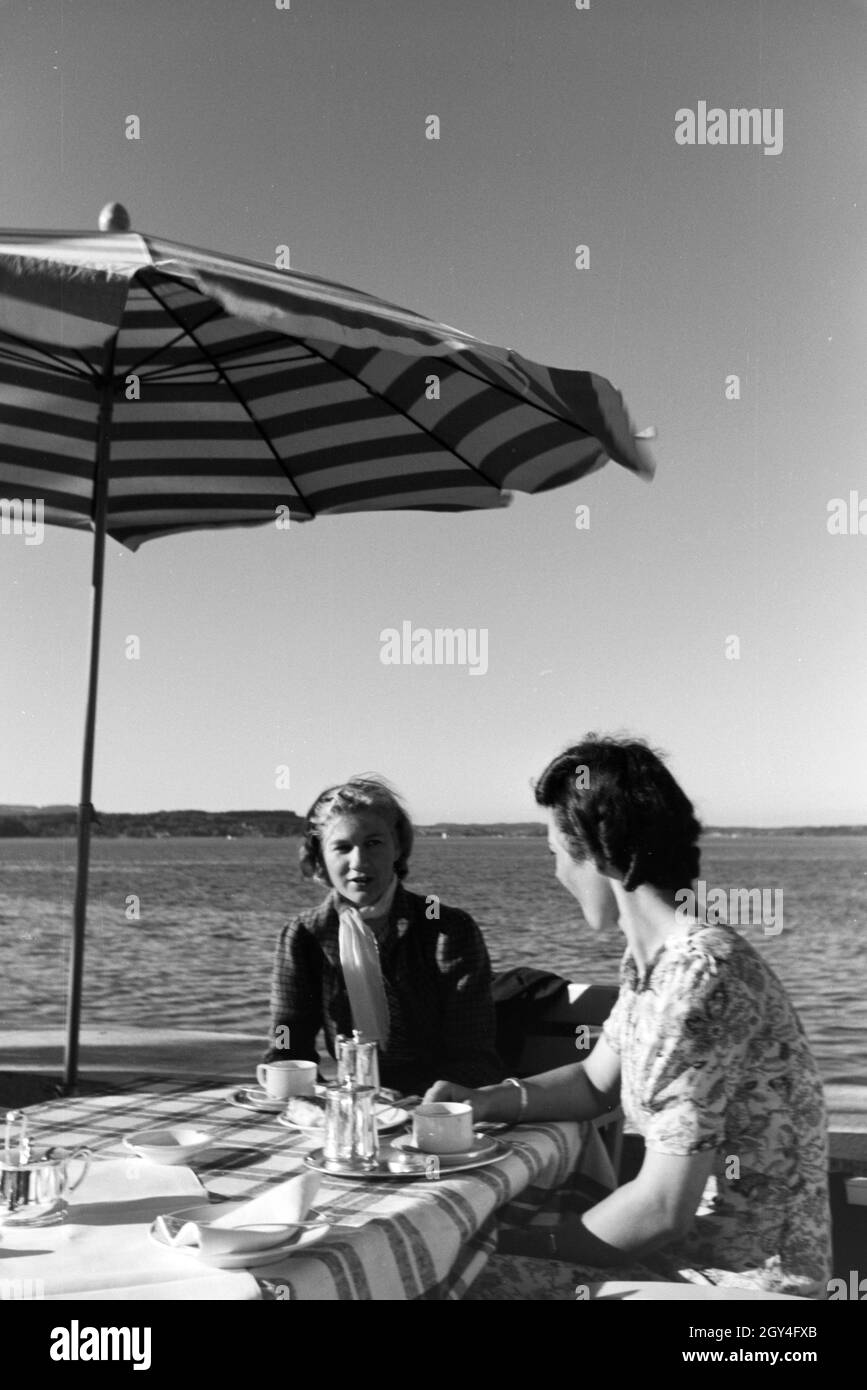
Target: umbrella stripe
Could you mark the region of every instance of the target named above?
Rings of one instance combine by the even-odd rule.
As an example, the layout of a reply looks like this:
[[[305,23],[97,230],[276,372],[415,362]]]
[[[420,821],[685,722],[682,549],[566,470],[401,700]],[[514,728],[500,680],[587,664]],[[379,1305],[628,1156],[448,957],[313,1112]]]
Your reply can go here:
[[[189,476],[155,475],[150,489],[142,485],[140,477],[128,478],[113,476],[110,483],[109,512],[112,517],[132,502],[151,505],[154,497],[165,497],[168,503],[174,504],[181,498],[188,499],[193,495],[197,501],[190,508],[190,514],[199,507],[213,506],[215,499],[228,500],[267,498],[271,507],[279,502],[296,506],[300,514],[304,507],[299,501],[298,495],[284,476],[267,477],[257,473],[249,476],[231,468],[218,474],[213,469],[196,481],[196,492],[191,494]]]
[[[295,358],[275,366],[259,370],[245,363],[239,366],[226,365],[225,369],[239,388],[243,388],[245,398],[252,404],[285,397],[291,404],[298,392],[306,392],[353,388],[357,393],[359,385],[350,378],[336,375],[326,362],[318,358],[309,356],[304,359]]]
[[[501,487],[516,487],[534,492],[544,480],[544,464],[528,470],[523,466],[538,455],[547,455],[550,467],[556,467],[561,482],[580,475],[588,467],[598,467],[599,447],[587,447],[587,434],[576,424],[554,420],[538,425],[538,412],[528,403],[514,399],[512,386],[505,400],[499,386],[484,387],[448,364],[440,376],[441,398],[436,402],[417,392],[422,379],[419,372],[403,365],[397,354],[378,354],[375,358],[379,386],[398,408],[416,418],[430,434]],[[365,382],[373,375],[362,355],[343,351],[338,355],[342,364],[353,365]],[[389,378],[387,368],[400,364],[399,374]],[[560,476],[571,466],[574,470],[569,477]],[[554,452],[561,451],[561,459],[553,459]],[[422,364],[426,370],[433,364]]]
[[[313,425],[332,418],[338,424],[377,417],[384,420],[387,416],[383,411],[382,404],[361,389],[354,381],[342,379],[335,381],[323,381],[306,390],[299,390],[292,394],[284,392],[257,399],[250,399],[246,387],[242,388],[250,408],[265,427],[281,434],[291,433],[292,423],[300,417],[306,422]]]
[[[119,438],[182,438],[194,435],[224,437],[241,420],[245,421],[247,434],[249,429],[245,414],[234,397],[222,385],[217,389],[196,387],[195,392],[169,393],[168,398],[161,401],[153,400],[150,388],[137,400],[116,402],[113,415],[113,434]],[[203,419],[203,407],[207,411]]]
[[[95,428],[98,412],[97,394],[91,390],[86,400],[63,396],[62,401],[55,393],[35,392],[13,386],[6,387],[0,380],[0,422],[7,422],[11,427],[28,425],[36,429],[47,428],[63,434],[80,435],[89,430],[90,437],[95,438]]]
[[[466,493],[457,500],[450,491],[441,499],[430,493],[370,502],[352,500],[323,509],[321,514],[336,515],[368,511],[419,510],[448,514],[508,506],[509,498],[501,497],[484,492],[476,494]],[[196,520],[161,526],[151,517],[146,525],[120,525],[113,523],[110,529],[111,536],[132,551],[136,550],[146,541],[181,534],[200,529],[203,525],[210,529],[222,529],[240,526],[255,526],[275,520],[272,512],[268,516],[251,520],[240,516],[229,520],[221,520],[215,516],[204,522]],[[305,512],[296,518],[293,513],[293,523],[297,520],[299,524],[313,519]],[[62,524],[75,528],[76,521],[70,519]]]
[[[564,432],[561,426],[548,422],[532,428],[525,430],[517,438],[508,438],[498,445],[493,446],[486,455],[485,468],[489,475],[503,487],[511,486],[510,480],[519,467],[550,451],[557,451],[566,443],[572,450],[578,472],[572,475],[577,477],[581,469],[581,457],[588,456],[588,448],[594,455],[599,452],[598,441],[578,438],[564,440]],[[562,465],[558,463],[558,471],[562,471]]]
[[[5,428],[3,432],[3,455],[0,467],[0,495],[14,495],[14,481],[21,469],[31,470],[35,483],[41,475],[57,484],[60,478],[88,480],[88,488],[92,483],[94,468],[93,457],[80,461],[66,454],[49,456],[40,451],[18,445],[7,444]]]
[[[169,441],[176,452],[169,454],[164,440],[117,439],[113,448],[113,478],[150,490],[144,479],[149,476],[157,482],[183,479],[188,490],[192,484],[203,487],[208,474],[221,478],[253,472],[275,475],[284,491],[292,488],[260,440],[216,437]],[[479,482],[456,461],[449,468],[450,452],[433,448],[424,434],[408,440],[404,434],[390,441],[376,435],[367,440],[350,437],[341,445],[335,436],[329,444],[304,456],[293,466],[293,475],[304,482],[305,495],[313,501],[329,477],[358,478],[367,489],[385,484],[396,486],[400,479],[413,476],[436,463],[452,480],[452,486],[461,486],[465,476],[472,486]],[[483,460],[479,471],[498,487],[533,492],[570,481],[597,467],[607,457],[596,440],[546,442],[551,427],[545,426],[494,451]],[[3,487],[7,495],[14,495],[17,464],[29,469],[30,486],[39,486],[39,478],[61,474],[90,478],[93,472],[93,447],[90,440],[59,440],[49,432],[36,436],[45,448],[26,447],[17,441],[35,438],[24,431],[4,429]]]
[[[540,470],[538,460],[532,459],[509,475],[509,486],[533,494],[545,492],[565,485],[599,470],[608,462],[608,456],[596,441],[587,441],[578,460],[574,460],[558,473],[550,474],[549,469],[545,468],[545,476],[534,482]]]
[[[151,497],[136,496],[120,499],[111,507],[112,525],[120,527],[126,524],[151,522],[182,527],[191,523],[206,524],[212,519],[227,520],[237,517],[252,521],[273,521],[277,514],[277,507],[283,505],[291,507],[291,498],[282,499],[260,493],[251,495],[237,494],[203,497],[180,494],[176,497],[158,495]]]
[[[460,491],[455,489],[451,480],[441,488],[421,488],[399,494],[371,495],[362,489],[342,488],[331,496],[317,498],[317,514],[338,514],[343,512],[426,509],[436,510],[461,511],[471,509],[489,509],[508,505],[508,499],[467,482]]]
[[[354,447],[321,450],[316,460],[306,458],[294,472],[303,482],[304,496],[312,496],[343,481],[360,483],[370,491],[401,486],[404,481],[417,480],[434,468],[439,479],[450,478],[453,487],[476,486],[481,482],[448,453],[421,448],[427,441],[419,440],[420,451],[414,457],[398,450],[391,459],[383,458],[373,442],[365,460]],[[253,460],[229,451],[223,458],[210,454],[199,459],[180,458],[169,461],[162,453],[150,460],[115,456],[108,490],[109,500],[121,490],[128,496],[137,488],[147,496],[163,487],[184,487],[193,499],[197,488],[206,489],[211,476],[223,487],[232,476],[242,479],[245,487],[255,478],[270,486],[274,482],[283,493],[295,491],[278,463],[262,452]],[[4,485],[13,494],[17,483],[33,490],[65,483],[76,493],[87,489],[94,470],[90,458],[80,461],[66,457],[47,458],[38,452],[17,446],[3,471]]]
[[[92,514],[92,479],[67,476],[57,482],[42,474],[36,482],[33,477],[34,470],[21,468],[11,470],[8,479],[4,479],[4,490],[0,491],[0,496],[25,498],[41,501],[46,509],[46,521],[49,507],[57,512],[70,511],[75,517]]]
[[[172,460],[173,466],[184,468],[187,457],[191,460],[226,457],[230,455],[255,461],[267,457],[273,459],[273,453],[261,439],[237,427],[236,422],[217,422],[207,430],[196,430],[194,423],[180,422],[167,433],[155,422],[153,434],[143,425],[127,429],[119,426],[114,437],[112,456],[118,462],[128,461],[133,464],[155,459]]]
[[[447,478],[454,489],[470,489],[486,485],[448,455],[425,452],[414,458],[396,454],[389,469],[379,457],[360,463],[353,457],[347,456],[345,463],[333,458],[324,463],[316,473],[295,472],[303,479],[305,496],[311,501],[320,502],[321,494],[341,486],[365,490],[368,495],[385,495],[389,489],[396,492],[406,486],[417,486],[425,477],[434,476],[443,485]],[[362,495],[357,490],[353,495]]]
[[[17,360],[11,361],[4,354],[0,343],[0,390],[4,402],[10,398],[10,391],[29,391],[43,395],[46,399],[61,398],[63,410],[67,401],[81,401],[93,405],[97,398],[93,379],[63,374],[42,362],[30,364]]]
[[[60,434],[53,432],[49,427],[50,422],[38,418],[31,427],[25,428],[5,421],[3,425],[3,446],[4,460],[21,458],[23,454],[35,453],[41,458],[48,456],[68,462],[79,460],[92,466],[94,457],[93,430],[88,436],[79,437],[71,431]]]
[[[153,526],[175,529],[194,529],[196,525],[243,519],[250,524],[274,522],[281,501],[266,497],[252,498],[241,496],[222,499],[205,499],[193,509],[171,504],[175,499],[125,499],[125,506],[112,510],[112,533],[123,528],[148,530]],[[389,495],[384,506],[383,500],[360,490],[337,489],[323,499],[320,512],[425,508],[436,501],[455,510],[476,506],[486,509],[490,504],[487,494],[477,489],[475,496],[470,488],[457,499],[450,480],[445,487],[426,486],[400,495]],[[294,519],[300,521],[308,518],[300,511]],[[284,505],[292,507],[288,498]]]
[[[518,406],[461,438],[447,420],[443,453],[458,448],[469,460],[477,459],[480,470],[499,486],[514,486],[520,465],[531,462],[534,470],[519,476],[533,479],[533,492],[543,482],[546,467],[561,476],[570,466],[603,452],[595,438],[564,438],[564,429],[554,422],[521,430],[518,422],[524,414]],[[116,419],[112,457],[118,466],[128,464],[133,471],[150,460],[184,470],[199,460],[261,460],[267,448],[262,440],[250,435],[242,420],[226,418],[233,412],[229,406],[206,427],[194,419]],[[306,477],[345,458],[346,463],[360,465],[373,459],[389,465],[399,461],[408,464],[416,454],[435,455],[436,444],[425,431],[412,431],[406,420],[396,417],[384,422],[376,417],[368,421],[358,418],[330,426],[272,435],[273,446],[286,459],[299,455],[293,466],[296,475]],[[43,412],[11,410],[2,412],[4,462],[29,461],[39,457],[54,469],[76,460],[92,465],[94,446],[93,421],[68,420]]]

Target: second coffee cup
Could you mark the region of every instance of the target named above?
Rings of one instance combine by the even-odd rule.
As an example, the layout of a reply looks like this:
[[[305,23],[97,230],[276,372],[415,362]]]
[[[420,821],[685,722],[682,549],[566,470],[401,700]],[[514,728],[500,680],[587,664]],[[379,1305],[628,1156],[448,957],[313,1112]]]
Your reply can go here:
[[[423,1152],[435,1154],[445,1154],[465,1152],[473,1147],[474,1138],[472,1106],[463,1102],[430,1102],[417,1107],[413,1115],[413,1137],[416,1147]]]
[[[287,1099],[292,1096],[314,1095],[317,1071],[317,1064],[311,1061],[301,1060],[280,1060],[267,1063],[261,1063],[257,1066],[256,1073],[258,1083],[273,1100]]]

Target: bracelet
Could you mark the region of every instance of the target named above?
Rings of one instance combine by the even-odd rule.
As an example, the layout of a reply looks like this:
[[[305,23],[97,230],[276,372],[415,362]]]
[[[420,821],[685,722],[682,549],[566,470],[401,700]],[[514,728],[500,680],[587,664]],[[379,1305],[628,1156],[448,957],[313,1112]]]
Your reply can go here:
[[[515,1121],[519,1122],[527,1108],[528,1102],[528,1094],[527,1089],[523,1082],[516,1077],[506,1077],[503,1084],[510,1084],[515,1086],[519,1092],[519,1107]]]

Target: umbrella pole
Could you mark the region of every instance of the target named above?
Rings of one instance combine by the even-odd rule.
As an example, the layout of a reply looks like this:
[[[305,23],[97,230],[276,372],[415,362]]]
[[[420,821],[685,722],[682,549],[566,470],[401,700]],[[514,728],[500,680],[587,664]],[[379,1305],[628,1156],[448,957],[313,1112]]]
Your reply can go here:
[[[94,543],[93,552],[89,670],[78,821],[77,864],[67,1002],[67,1031],[64,1070],[64,1090],[67,1094],[74,1089],[77,1075],[91,823],[95,816],[91,797],[102,608],[110,433],[113,399],[113,362],[114,346],[113,342],[107,354],[106,371],[102,381],[97,430],[94,513]]]

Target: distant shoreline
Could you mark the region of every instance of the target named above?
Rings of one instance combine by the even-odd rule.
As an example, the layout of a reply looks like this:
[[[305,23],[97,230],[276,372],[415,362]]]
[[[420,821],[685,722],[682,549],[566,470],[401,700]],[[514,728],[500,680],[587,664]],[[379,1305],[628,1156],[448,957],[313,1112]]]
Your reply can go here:
[[[93,838],[170,838],[183,837],[258,838],[297,837],[304,832],[304,818],[291,811],[220,811],[179,810],[148,813],[97,813],[92,828]],[[77,808],[69,806],[36,807],[0,804],[0,838],[59,838],[75,836],[77,832]],[[418,837],[449,838],[493,837],[498,838],[534,838],[544,836],[547,828],[540,822],[455,823],[446,822],[415,826]],[[836,825],[829,826],[753,827],[748,826],[706,827],[704,838],[731,838],[763,836],[867,836],[867,825]]]

